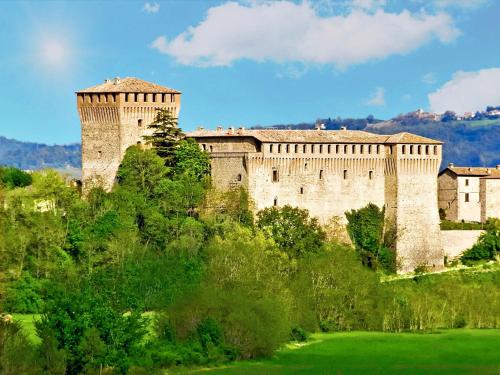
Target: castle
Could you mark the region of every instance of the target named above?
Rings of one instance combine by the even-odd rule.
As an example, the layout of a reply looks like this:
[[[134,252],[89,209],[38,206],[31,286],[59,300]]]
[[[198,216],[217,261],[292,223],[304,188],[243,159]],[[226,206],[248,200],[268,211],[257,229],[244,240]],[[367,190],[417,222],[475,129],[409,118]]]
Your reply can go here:
[[[442,142],[411,134],[379,135],[361,131],[342,130],[334,131],[320,130],[254,130],[218,128],[214,131],[200,129],[189,133],[211,157],[213,184],[222,190],[240,186],[246,189],[257,210],[272,206],[290,205],[308,209],[311,215],[326,223],[333,217],[339,217],[345,221],[345,212],[372,203],[385,208],[387,221],[394,233],[400,272],[408,272],[423,264],[436,269],[443,267],[443,253],[440,236],[437,191],[437,176],[441,162]],[[78,107],[82,123],[82,162],[84,190],[89,188],[94,181],[100,181],[106,189],[111,187],[121,159],[127,147],[142,141],[147,125],[152,121],[157,108],[170,108],[177,115],[179,110],[180,92],[131,78],[118,81],[112,81],[78,92]],[[170,101],[163,101],[165,95],[172,95]]]
[[[175,117],[179,116],[181,92],[135,78],[116,78],[111,80],[107,80],[102,84],[76,92],[77,98],[77,106],[81,123],[82,133],[82,171],[83,193],[87,192],[92,186],[97,185],[109,190],[113,185],[118,168],[127,148],[143,142],[143,136],[151,133],[148,127],[153,121],[158,109],[167,109]]]

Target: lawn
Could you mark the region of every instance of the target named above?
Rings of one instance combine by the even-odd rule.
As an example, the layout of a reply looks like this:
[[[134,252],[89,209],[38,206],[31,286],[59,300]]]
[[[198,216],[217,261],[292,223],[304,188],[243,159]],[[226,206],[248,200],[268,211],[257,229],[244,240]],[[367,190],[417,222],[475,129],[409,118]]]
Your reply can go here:
[[[268,360],[239,362],[229,366],[208,370],[209,374],[419,374],[500,374],[500,330],[447,330],[437,333],[421,334],[401,333],[397,334],[362,332],[323,334],[312,335],[312,342],[300,347],[289,346],[277,353],[275,357]]]

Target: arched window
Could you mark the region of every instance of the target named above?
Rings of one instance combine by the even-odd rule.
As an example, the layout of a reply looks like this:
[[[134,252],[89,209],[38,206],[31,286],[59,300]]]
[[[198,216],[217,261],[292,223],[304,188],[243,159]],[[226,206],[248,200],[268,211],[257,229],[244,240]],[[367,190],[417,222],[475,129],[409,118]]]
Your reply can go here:
[[[278,153],[281,153],[281,144],[278,144]]]
[[[273,154],[273,144],[270,144],[269,150],[271,154],[272,152]]]
[[[409,146],[410,152],[410,154],[413,155],[414,148],[413,145],[411,145]]]
[[[344,145],[344,154],[347,154],[348,148],[348,146],[346,145]]]
[[[429,146],[427,146],[429,145],[425,146],[425,151],[426,155],[429,155]]]
[[[402,154],[405,154],[406,152],[406,146],[404,145],[402,145]]]
[[[142,119],[138,119],[138,127],[142,127],[143,123],[143,120]]]
[[[242,181],[242,176],[243,175],[239,174],[237,176],[237,181]]]
[[[352,154],[355,154],[356,150],[356,146],[354,145],[352,145]]]
[[[274,203],[274,206],[277,206],[278,204],[278,199],[276,196],[274,199],[273,205]]]
[[[422,149],[421,145],[418,145],[417,149],[418,151],[417,150],[418,155],[421,155],[422,153]]]

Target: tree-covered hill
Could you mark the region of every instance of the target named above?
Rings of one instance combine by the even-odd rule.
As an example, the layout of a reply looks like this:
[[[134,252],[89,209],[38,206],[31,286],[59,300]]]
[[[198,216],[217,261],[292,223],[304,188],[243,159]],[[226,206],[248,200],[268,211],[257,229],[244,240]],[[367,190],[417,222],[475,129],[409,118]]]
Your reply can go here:
[[[78,143],[67,145],[50,145],[28,142],[23,142],[6,138],[0,135],[0,165],[5,165],[27,170],[33,170],[47,168],[52,168],[69,170],[74,169],[79,169],[81,165],[81,147]]]

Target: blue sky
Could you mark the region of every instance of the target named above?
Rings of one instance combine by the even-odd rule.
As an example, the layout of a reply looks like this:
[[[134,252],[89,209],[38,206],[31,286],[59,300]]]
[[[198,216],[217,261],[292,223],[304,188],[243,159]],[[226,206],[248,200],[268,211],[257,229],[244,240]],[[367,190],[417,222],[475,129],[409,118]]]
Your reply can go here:
[[[293,123],[312,121],[321,117],[365,117],[371,113],[381,119],[419,108],[440,112],[451,109],[461,112],[479,109],[486,105],[500,105],[500,22],[500,0],[326,0],[305,2],[261,1],[162,1],[0,2],[0,84],[2,88],[0,134],[12,138],[52,144],[78,142],[81,138],[74,91],[103,82],[105,78],[134,76],[183,91],[180,120],[181,127],[187,131],[201,125],[206,127]]]

